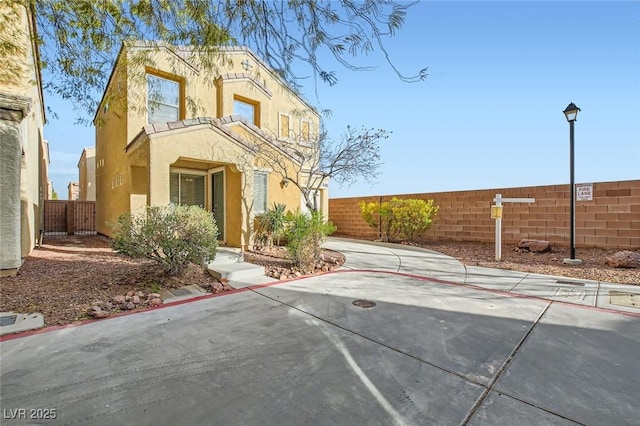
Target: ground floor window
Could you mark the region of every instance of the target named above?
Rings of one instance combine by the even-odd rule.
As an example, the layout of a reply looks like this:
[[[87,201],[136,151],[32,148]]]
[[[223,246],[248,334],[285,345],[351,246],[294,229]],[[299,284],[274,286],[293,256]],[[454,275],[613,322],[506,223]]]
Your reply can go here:
[[[253,204],[254,213],[257,214],[264,213],[267,209],[267,192],[268,174],[264,172],[260,172],[256,171],[254,174],[254,206]]]
[[[205,176],[182,173],[170,173],[170,203],[178,205],[197,205],[204,208],[206,196],[205,191]]]

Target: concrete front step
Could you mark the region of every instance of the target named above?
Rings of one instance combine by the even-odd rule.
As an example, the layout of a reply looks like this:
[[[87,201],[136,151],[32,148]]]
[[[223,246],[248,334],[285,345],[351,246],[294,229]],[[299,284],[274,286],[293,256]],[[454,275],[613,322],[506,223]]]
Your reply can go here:
[[[265,267],[249,263],[241,262],[234,262],[236,263],[209,264],[207,269],[210,274],[218,280],[225,279],[231,282],[245,280],[251,278],[265,275]]]
[[[242,262],[243,256],[240,249],[229,248],[225,247],[226,248],[219,248],[217,252],[214,260],[207,265],[209,266],[223,264]]]

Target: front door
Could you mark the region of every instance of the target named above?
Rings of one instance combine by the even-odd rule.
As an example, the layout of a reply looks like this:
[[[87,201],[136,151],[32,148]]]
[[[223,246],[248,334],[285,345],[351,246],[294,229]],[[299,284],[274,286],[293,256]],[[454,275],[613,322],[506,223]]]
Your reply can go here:
[[[224,242],[224,231],[225,225],[224,221],[225,217],[224,194],[224,171],[212,173],[212,212],[217,224],[219,235],[218,239]]]

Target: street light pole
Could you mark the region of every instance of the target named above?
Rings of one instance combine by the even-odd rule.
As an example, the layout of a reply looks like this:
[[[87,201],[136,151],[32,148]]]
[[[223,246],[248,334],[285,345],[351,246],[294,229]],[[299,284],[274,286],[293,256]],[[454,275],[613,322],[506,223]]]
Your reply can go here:
[[[577,115],[580,110],[574,103],[570,103],[564,111],[564,113],[570,126],[570,258],[564,260],[564,264],[579,265],[583,262],[579,259],[576,259],[575,240],[575,189],[574,166],[574,125]]]

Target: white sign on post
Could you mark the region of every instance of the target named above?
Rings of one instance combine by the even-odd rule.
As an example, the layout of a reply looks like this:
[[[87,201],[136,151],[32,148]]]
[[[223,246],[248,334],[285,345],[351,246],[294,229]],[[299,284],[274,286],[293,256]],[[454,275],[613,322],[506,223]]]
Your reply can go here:
[[[576,184],[576,201],[593,201],[593,186],[592,182],[587,184]]]
[[[492,200],[497,204],[491,206],[492,214],[492,218],[496,219],[495,234],[495,260],[500,262],[501,258],[501,251],[502,246],[501,242],[502,224],[502,203],[534,203],[536,198],[502,198],[502,194],[496,194],[496,197]]]

